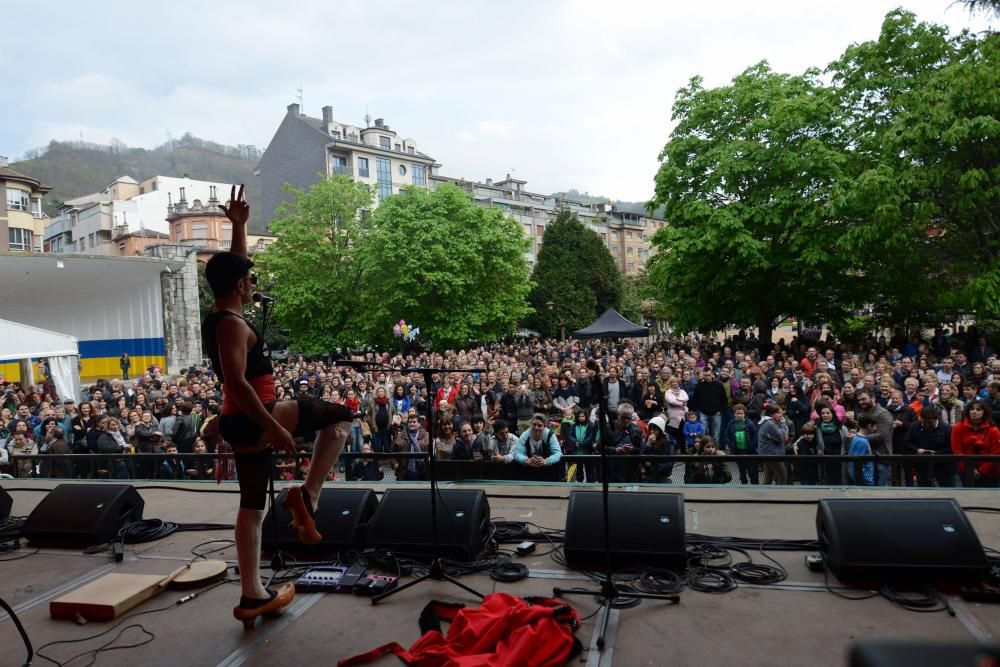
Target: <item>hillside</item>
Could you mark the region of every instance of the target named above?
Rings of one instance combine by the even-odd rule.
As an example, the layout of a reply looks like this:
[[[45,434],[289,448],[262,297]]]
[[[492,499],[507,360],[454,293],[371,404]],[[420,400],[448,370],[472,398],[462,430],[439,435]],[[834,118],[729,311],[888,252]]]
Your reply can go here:
[[[140,181],[155,175],[181,177],[185,175],[193,179],[246,184],[251,211],[258,210],[257,178],[252,173],[261,151],[253,146],[243,145],[236,147],[225,146],[186,135],[153,149],[131,148],[119,142],[108,145],[74,142],[51,141],[47,147],[29,151],[24,160],[10,164],[12,169],[40,180],[53,188],[44,201],[44,208],[50,216],[63,201],[102,190],[110,182],[119,176],[128,175]]]
[[[553,193],[549,196],[556,197],[564,197],[586,204],[595,204],[609,201],[609,197],[591,195],[588,193],[582,193],[574,189],[571,189],[567,191]],[[646,202],[633,202],[621,200],[614,200],[613,204],[617,209],[640,214],[647,215]],[[653,217],[663,218],[663,210],[661,206],[653,213]]]

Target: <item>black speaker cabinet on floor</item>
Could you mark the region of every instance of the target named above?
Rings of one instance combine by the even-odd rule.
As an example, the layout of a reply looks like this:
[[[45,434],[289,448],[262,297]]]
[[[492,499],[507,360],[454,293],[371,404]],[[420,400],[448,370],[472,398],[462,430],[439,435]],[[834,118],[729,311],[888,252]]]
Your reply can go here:
[[[953,499],[936,498],[932,499],[825,499],[819,501],[816,518],[818,538],[829,570],[841,580],[918,580],[930,582],[938,580],[980,579],[986,576],[988,564],[982,545],[958,502]]]
[[[53,489],[36,507],[25,522],[21,532],[22,536],[37,544],[70,545],[89,545],[106,543],[116,537],[121,527],[143,518],[144,500],[132,485],[98,484],[62,484]]]
[[[0,486],[0,522],[6,521],[10,516],[12,505],[12,497]]]
[[[611,492],[608,499],[609,509],[610,542],[613,564],[645,563],[682,572],[686,565],[686,553],[684,499],[681,493],[653,493]],[[571,491],[567,510],[564,551],[567,562],[574,566],[604,566],[603,502],[601,493],[590,491]]]
[[[387,489],[372,521],[368,538],[368,547],[389,549],[400,554],[410,553],[429,554],[433,551],[429,495],[431,489]],[[477,489],[439,489],[437,499],[437,517],[440,555],[462,560],[474,560],[482,550],[489,535],[490,510],[485,491]]]
[[[362,488],[325,488],[320,496],[319,507],[315,515],[317,529],[322,536],[322,542],[308,547],[299,541],[296,534],[290,530],[291,513],[279,503],[272,510],[276,510],[277,540],[279,547],[283,550],[315,556],[334,553],[341,550],[361,550],[366,540],[368,525],[378,505],[378,500],[373,490]],[[266,551],[270,551],[274,542],[270,510],[264,520],[262,545]]]
[[[943,665],[950,667],[981,667],[991,665],[997,665],[1000,660],[1000,645],[970,642],[964,643],[954,643],[936,642],[870,640],[857,642],[851,649],[849,659],[849,667],[939,667]]]

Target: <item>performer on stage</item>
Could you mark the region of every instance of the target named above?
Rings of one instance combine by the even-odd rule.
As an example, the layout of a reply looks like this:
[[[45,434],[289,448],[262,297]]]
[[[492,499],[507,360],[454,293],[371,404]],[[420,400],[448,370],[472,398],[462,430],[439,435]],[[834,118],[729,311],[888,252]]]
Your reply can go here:
[[[254,263],[247,257],[246,228],[249,212],[242,184],[237,195],[234,185],[228,206],[220,206],[233,225],[231,251],[218,253],[206,264],[206,277],[215,298],[213,308],[202,324],[203,345],[221,382],[224,397],[219,424],[220,435],[233,447],[240,490],[240,506],[236,523],[235,538],[243,595],[233,615],[251,629],[258,616],[277,616],[294,598],[294,584],[288,582],[273,593],[263,587],[260,575],[261,534],[272,449],[296,455],[294,436],[315,437],[309,473],[304,484],[282,492],[282,503],[292,512],[292,526],[302,542],[313,545],[321,540],[314,518],[323,484],[337,460],[351,428],[352,414],[346,407],[310,397],[277,402],[272,365],[264,354],[264,335],[243,318],[243,307],[252,301],[256,278],[251,272]]]

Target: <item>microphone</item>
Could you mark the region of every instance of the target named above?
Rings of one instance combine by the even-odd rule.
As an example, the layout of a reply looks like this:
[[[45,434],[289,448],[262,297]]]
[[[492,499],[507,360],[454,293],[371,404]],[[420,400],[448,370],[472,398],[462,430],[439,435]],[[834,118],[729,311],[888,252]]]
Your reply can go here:
[[[274,297],[266,295],[260,292],[253,292],[252,297],[253,301],[256,302],[266,304],[274,303],[276,300]]]

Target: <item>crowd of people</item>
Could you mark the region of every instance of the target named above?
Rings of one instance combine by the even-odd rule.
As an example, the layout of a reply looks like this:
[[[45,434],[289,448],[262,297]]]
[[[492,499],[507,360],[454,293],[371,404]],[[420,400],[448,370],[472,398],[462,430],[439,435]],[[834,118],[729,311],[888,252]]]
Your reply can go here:
[[[362,371],[325,359],[292,359],[274,366],[277,399],[311,396],[348,406],[355,417],[346,451],[360,454],[340,464],[333,475],[372,481],[427,479],[425,458],[394,456],[398,453],[427,454],[433,446],[437,459],[550,469],[567,481],[599,481],[601,471],[595,460],[564,462],[563,455],[599,453],[602,445],[612,457],[611,481],[654,483],[829,484],[951,486],[997,486],[1000,476],[996,462],[934,462],[933,455],[1000,455],[1000,357],[974,327],[951,334],[939,329],[931,336],[871,337],[862,347],[797,337],[766,348],[749,332],[720,341],[695,335],[665,338],[654,343],[531,339],[454,351],[399,354],[369,352],[362,357],[376,370]],[[55,397],[51,384],[32,387],[0,382],[0,472],[17,477],[231,479],[236,475],[227,444],[217,436],[221,390],[208,364],[169,378],[153,367],[135,378],[97,381],[80,399]],[[928,463],[911,463],[894,468],[870,461],[858,465],[794,460],[797,456],[910,454],[928,457]],[[303,479],[308,469],[311,443],[303,439],[298,460],[278,459],[278,473],[286,479]],[[609,426],[603,439],[597,426],[597,400],[606,397]],[[669,458],[630,460],[637,455],[673,456],[690,453],[698,458],[681,466]],[[467,369],[434,374],[429,385],[414,367]],[[788,457],[758,463],[724,457],[749,454]],[[158,454],[154,457],[122,457],[123,453]],[[112,456],[71,457],[81,453]]]

